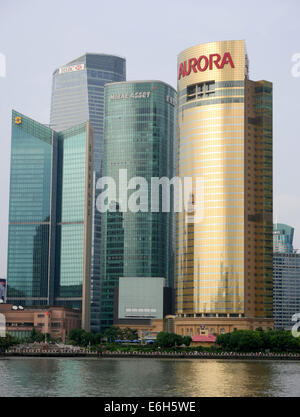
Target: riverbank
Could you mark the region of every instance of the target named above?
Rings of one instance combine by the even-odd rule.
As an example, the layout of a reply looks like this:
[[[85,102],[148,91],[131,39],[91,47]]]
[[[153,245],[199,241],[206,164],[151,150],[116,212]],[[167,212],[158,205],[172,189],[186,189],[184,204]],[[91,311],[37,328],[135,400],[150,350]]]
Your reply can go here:
[[[228,352],[230,353],[223,352],[219,353],[205,352],[138,352],[140,351],[132,352],[121,352],[116,351],[90,352],[85,350],[77,351],[66,350],[60,351],[51,350],[47,351],[42,351],[31,349],[26,350],[11,350],[0,354],[0,358],[3,357],[7,358],[12,357],[42,357],[46,358],[55,357],[90,358],[150,358],[161,358],[184,359],[205,359],[254,360],[279,360],[300,361],[300,354],[286,353],[288,354],[272,353],[242,353]]]

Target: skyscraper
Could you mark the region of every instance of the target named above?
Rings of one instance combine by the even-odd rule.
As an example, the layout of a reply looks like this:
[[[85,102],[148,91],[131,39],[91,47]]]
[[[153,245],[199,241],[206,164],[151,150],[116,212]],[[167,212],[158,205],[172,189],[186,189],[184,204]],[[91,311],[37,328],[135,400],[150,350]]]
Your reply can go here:
[[[54,71],[53,78],[51,112],[51,126],[56,130],[63,130],[71,127],[79,123],[90,121],[94,129],[94,184],[100,176],[102,156],[103,128],[104,102],[104,84],[111,82],[124,81],[126,78],[126,63],[125,59],[117,56],[101,54],[86,53]],[[98,331],[100,323],[100,230],[101,226],[99,213],[93,208],[92,258],[91,263],[91,326],[92,330]],[[97,195],[93,197],[96,199]]]
[[[274,255],[274,324],[276,329],[285,329],[290,330],[295,323],[292,320],[293,315],[300,312],[300,253],[296,251],[292,252],[275,252]]]
[[[300,254],[293,247],[294,228],[285,224],[275,223],[273,229],[273,251],[274,249],[273,260],[274,288],[274,324],[276,329],[290,329],[293,325],[292,316],[300,311]]]
[[[90,279],[93,187],[93,132],[89,122],[79,125],[61,132],[57,132],[13,110],[12,117],[12,131],[8,254],[7,282],[8,286],[7,299],[11,303],[25,305],[63,305],[82,309],[82,323],[84,328],[89,329],[90,301]]]
[[[273,251],[277,253],[293,253],[293,246],[294,228],[285,224],[275,223],[273,227]]]
[[[251,82],[248,77],[249,64],[244,41],[224,41],[208,43],[189,48],[178,55],[178,155],[177,170],[180,177],[189,176],[201,182],[203,192],[199,195],[194,184],[193,197],[193,206],[203,206],[202,217],[189,220],[186,213],[179,214],[177,221],[176,285],[177,289],[176,310],[179,317],[196,319],[208,327],[211,320],[225,326],[234,321],[234,327],[239,327],[239,321],[255,327],[259,321],[265,325],[272,327],[272,115],[272,84],[266,81]]]
[[[102,214],[101,245],[101,325],[102,329],[113,324],[114,288],[118,286],[119,278],[134,277],[146,278],[155,277],[165,278],[167,287],[173,287],[173,217],[171,212],[151,212],[150,201],[151,177],[166,177],[170,180],[174,174],[174,149],[173,144],[174,138],[176,91],[168,85],[160,81],[138,81],[107,84],[105,89],[104,147],[103,168],[102,177],[109,177],[115,180],[117,194],[115,199],[110,199],[112,209]],[[148,190],[145,196],[148,203],[136,212],[124,208],[124,199],[121,199],[119,187],[124,190],[120,177],[125,170],[128,182],[134,178],[145,181],[148,186]],[[128,199],[132,194],[132,189],[128,194]]]

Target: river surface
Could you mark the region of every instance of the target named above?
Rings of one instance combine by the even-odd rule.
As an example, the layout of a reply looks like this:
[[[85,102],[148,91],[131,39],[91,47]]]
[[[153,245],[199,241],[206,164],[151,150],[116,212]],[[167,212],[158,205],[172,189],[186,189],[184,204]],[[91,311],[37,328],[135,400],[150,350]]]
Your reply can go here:
[[[18,397],[26,397],[30,396],[41,397],[49,396],[86,397],[90,396],[107,397],[151,397],[155,396],[164,397],[180,397],[185,396],[202,397],[216,396],[220,397],[235,396],[287,396],[300,397],[300,362],[280,361],[257,361],[182,359],[145,359],[107,358],[95,359],[77,358],[0,358],[0,398],[9,396]]]

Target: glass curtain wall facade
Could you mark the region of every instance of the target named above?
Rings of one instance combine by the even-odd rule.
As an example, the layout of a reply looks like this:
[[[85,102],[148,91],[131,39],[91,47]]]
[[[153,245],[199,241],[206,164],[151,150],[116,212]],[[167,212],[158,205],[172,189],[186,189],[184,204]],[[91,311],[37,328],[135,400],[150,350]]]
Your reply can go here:
[[[276,329],[285,329],[289,330],[296,323],[292,321],[292,316],[300,312],[300,253],[295,252],[293,253],[274,253],[274,324]]]
[[[293,253],[293,246],[294,228],[285,224],[276,223],[273,227],[273,251],[278,253]]]
[[[162,212],[151,212],[151,177],[166,177],[170,179],[174,176],[174,132],[176,93],[172,87],[160,81],[141,81],[139,82],[111,83],[105,86],[104,152],[103,157],[103,177],[111,177],[115,180],[117,193],[115,202],[111,200],[112,205],[115,209],[102,214],[101,257],[101,328],[103,329],[113,324],[114,288],[118,286],[119,277],[166,277],[166,286],[173,287],[173,244],[172,213]],[[139,212],[124,211],[119,196],[119,176],[120,170],[127,170],[127,183],[134,177],[141,177],[147,181],[148,187],[148,206],[147,211]],[[128,199],[132,194],[132,189],[128,194]]]
[[[124,81],[126,78],[126,62],[124,58],[103,54],[97,54],[87,53],[73,60],[62,67],[54,71],[53,78],[51,112],[51,126],[56,130],[64,130],[83,122],[90,121],[94,129],[94,183],[100,177],[101,173],[103,134],[104,99],[104,85],[109,82]],[[91,273],[91,328],[95,331],[99,331],[100,319],[100,231],[101,228],[100,217],[97,211],[93,207],[93,223]],[[97,195],[93,198],[96,199]]]
[[[89,122],[59,133],[18,113],[13,110],[12,121],[11,165],[8,255],[8,302],[20,305],[64,305],[82,309],[82,323],[85,328],[89,328],[91,244],[93,196],[93,132]]]
[[[13,110],[12,118],[11,161],[10,186],[9,221],[7,280],[8,284],[7,299],[9,303],[20,305],[39,305],[48,304],[50,296],[49,291],[49,284],[51,273],[49,256],[51,244],[51,231],[53,219],[51,215],[52,181],[54,176],[52,160],[53,144],[55,140],[55,133],[50,129],[24,116]]]
[[[83,312],[83,328],[89,328],[90,312],[90,296],[89,291],[90,287],[91,247],[92,225],[93,191],[93,130],[89,123],[85,123],[69,129],[58,134],[58,170],[59,168],[57,195],[57,220],[56,239],[59,250],[57,254],[56,269],[55,304],[68,306],[74,308],[80,308]]]
[[[177,172],[180,177],[188,176],[194,178],[193,205],[202,204],[203,210],[201,220],[189,219],[186,213],[181,213],[177,216],[176,287],[176,312],[179,317],[214,317],[222,319],[251,317],[272,318],[272,113],[272,84],[263,81],[256,83],[248,80],[248,62],[244,41],[223,41],[199,45],[183,51],[178,58],[178,75]],[[200,196],[196,189],[196,178],[204,185]]]

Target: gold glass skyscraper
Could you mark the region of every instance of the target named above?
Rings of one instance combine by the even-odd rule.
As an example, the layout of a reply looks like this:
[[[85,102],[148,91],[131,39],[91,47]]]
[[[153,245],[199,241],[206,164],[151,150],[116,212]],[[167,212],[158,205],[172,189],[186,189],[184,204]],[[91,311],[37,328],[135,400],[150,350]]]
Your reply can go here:
[[[204,328],[207,322],[237,323],[249,320],[255,326],[272,327],[272,121],[272,84],[265,81],[252,82],[248,78],[248,62],[244,41],[223,41],[203,44],[185,50],[178,56],[178,121],[177,144],[177,175],[181,177],[193,177],[195,185],[197,178],[203,185],[201,194],[193,188],[192,202],[203,207],[202,217],[193,219],[193,213],[179,213],[177,217],[176,296],[176,313],[179,318],[200,318]]]

